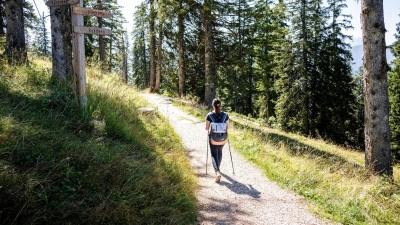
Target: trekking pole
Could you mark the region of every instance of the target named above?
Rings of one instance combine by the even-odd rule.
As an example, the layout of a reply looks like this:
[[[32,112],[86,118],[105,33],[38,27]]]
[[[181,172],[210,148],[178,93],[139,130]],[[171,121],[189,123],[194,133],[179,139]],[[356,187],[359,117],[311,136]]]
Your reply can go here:
[[[233,164],[232,155],[230,146],[229,137],[228,138],[228,144],[230,153],[231,161],[232,164],[233,174],[235,174]]]
[[[209,142],[208,144],[209,140],[209,136],[207,133],[207,142],[206,143],[207,147],[207,151],[206,156],[207,154],[206,159],[206,174],[209,174],[207,172],[208,158],[208,148]]]

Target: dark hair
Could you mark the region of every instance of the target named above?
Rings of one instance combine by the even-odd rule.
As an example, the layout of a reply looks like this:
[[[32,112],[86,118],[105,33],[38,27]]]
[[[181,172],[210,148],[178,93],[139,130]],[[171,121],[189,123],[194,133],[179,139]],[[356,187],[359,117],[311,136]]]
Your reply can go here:
[[[218,118],[219,119],[220,119],[221,109],[222,103],[221,105],[221,100],[216,98],[216,99],[213,100],[212,104],[214,108],[216,114]]]

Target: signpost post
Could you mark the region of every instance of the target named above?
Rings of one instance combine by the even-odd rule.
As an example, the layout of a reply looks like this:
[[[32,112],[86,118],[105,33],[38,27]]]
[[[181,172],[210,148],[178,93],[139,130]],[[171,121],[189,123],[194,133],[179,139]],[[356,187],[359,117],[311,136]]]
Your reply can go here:
[[[111,35],[112,31],[109,29],[104,28],[88,27],[84,27],[83,17],[84,15],[108,18],[112,17],[112,14],[106,11],[93,9],[83,8],[83,0],[50,0],[46,2],[46,6],[52,7],[66,5],[71,5],[72,11],[73,44],[73,60],[74,70],[75,90],[76,94],[79,104],[83,110],[85,109],[87,104],[86,87],[85,57],[84,34]]]
[[[75,88],[79,104],[82,109],[86,108],[87,103],[86,88],[86,81],[85,60],[85,56],[84,35],[81,33],[77,33],[73,32],[73,57]],[[72,13],[72,26],[84,26],[84,20],[83,15]],[[79,6],[83,6],[83,0],[80,0]]]

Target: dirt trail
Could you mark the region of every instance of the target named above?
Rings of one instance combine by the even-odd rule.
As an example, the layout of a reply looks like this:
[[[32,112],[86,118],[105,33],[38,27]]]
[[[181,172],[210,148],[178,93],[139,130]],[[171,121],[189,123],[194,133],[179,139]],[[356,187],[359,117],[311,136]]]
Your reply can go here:
[[[221,166],[222,178],[220,183],[214,183],[215,174],[211,164],[210,156],[208,156],[208,174],[206,174],[206,169],[207,133],[205,129],[205,122],[187,114],[174,106],[169,98],[163,96],[148,94],[142,95],[145,99],[167,118],[178,134],[181,138],[190,158],[192,167],[194,168],[199,178],[199,187],[196,194],[198,201],[198,224],[309,224],[332,224],[334,223],[316,217],[308,210],[301,197],[290,191],[284,190],[264,176],[261,171],[253,166],[231,148],[235,174],[233,174],[228,144],[224,145],[223,156]]]

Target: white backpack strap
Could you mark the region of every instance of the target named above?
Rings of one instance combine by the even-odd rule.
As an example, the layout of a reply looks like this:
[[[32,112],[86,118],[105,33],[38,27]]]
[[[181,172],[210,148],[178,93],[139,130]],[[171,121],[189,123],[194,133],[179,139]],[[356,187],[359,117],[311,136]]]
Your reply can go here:
[[[227,114],[224,112],[220,112],[225,114],[224,115],[222,122],[225,123],[225,118],[226,120]]]
[[[213,118],[214,113],[212,113],[211,112],[210,117],[213,123],[214,122],[215,122]]]

